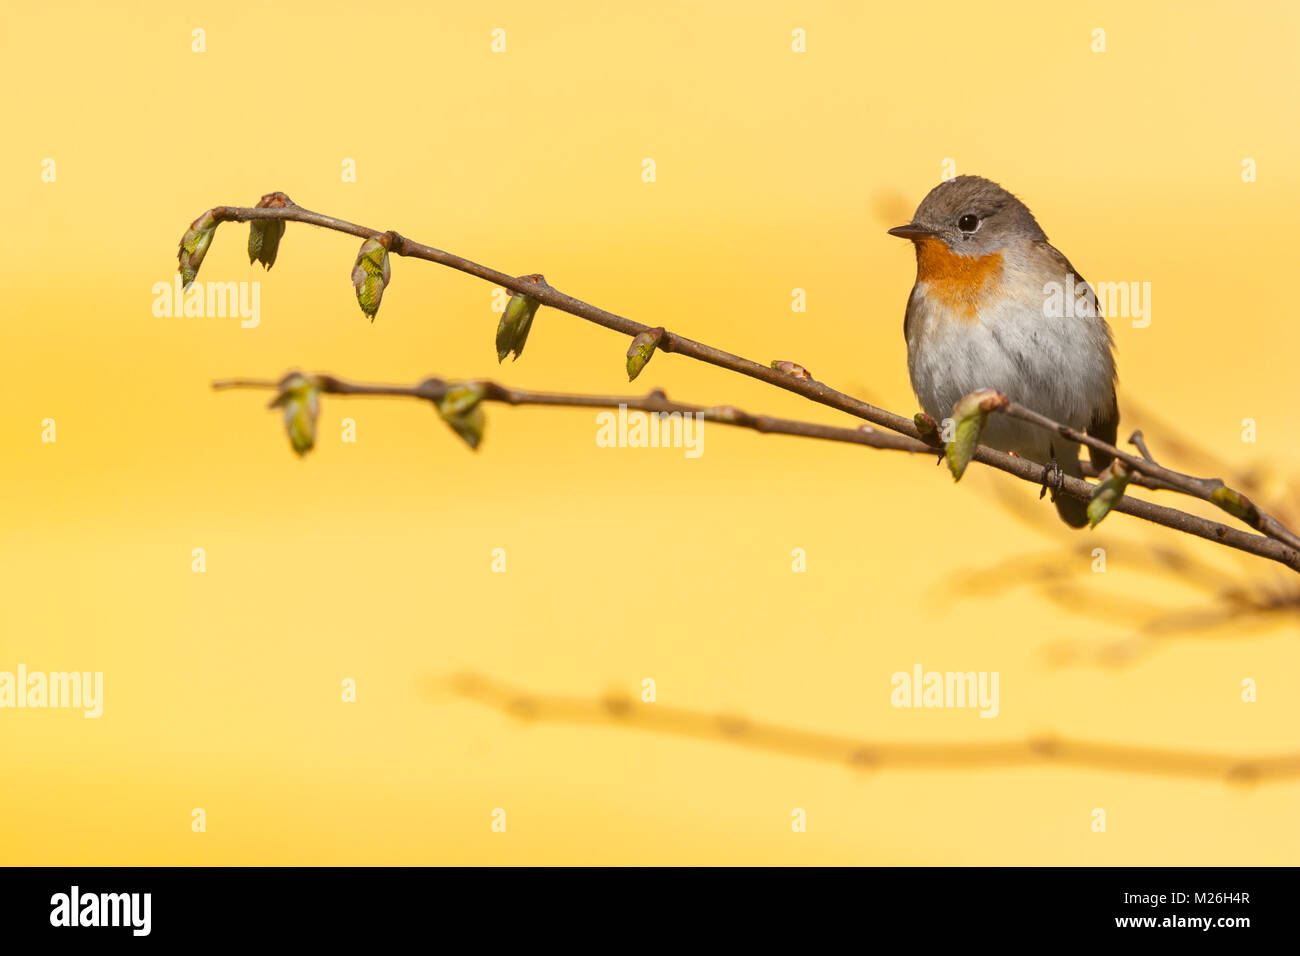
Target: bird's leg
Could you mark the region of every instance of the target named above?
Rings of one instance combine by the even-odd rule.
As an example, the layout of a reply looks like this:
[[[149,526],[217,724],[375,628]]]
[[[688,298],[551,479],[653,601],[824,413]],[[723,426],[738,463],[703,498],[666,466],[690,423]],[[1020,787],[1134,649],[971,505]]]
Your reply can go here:
[[[1051,490],[1051,500],[1055,502],[1058,494],[1064,486],[1064,473],[1055,458],[1054,446],[1049,444],[1049,462],[1044,468],[1040,493],[1040,499]]]

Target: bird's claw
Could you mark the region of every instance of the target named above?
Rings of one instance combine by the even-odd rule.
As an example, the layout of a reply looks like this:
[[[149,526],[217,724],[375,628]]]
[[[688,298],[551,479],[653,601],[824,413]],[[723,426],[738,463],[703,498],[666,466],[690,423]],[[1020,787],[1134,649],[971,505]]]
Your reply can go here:
[[[1040,499],[1050,491],[1052,501],[1055,502],[1058,494],[1063,489],[1065,476],[1056,459],[1053,452],[1049,461],[1044,467],[1040,495]]]

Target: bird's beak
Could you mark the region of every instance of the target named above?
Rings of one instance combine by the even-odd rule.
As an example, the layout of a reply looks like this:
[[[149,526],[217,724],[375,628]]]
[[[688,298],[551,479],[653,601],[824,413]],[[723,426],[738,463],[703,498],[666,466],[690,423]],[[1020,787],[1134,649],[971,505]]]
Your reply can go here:
[[[935,237],[935,233],[929,229],[912,222],[905,225],[899,226],[888,230],[889,235],[912,240]]]

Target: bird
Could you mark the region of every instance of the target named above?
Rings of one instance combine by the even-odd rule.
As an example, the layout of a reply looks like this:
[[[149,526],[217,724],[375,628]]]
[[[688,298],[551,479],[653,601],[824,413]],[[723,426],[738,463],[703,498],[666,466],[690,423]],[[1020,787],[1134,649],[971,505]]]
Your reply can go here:
[[[989,388],[1034,411],[1114,445],[1119,422],[1113,337],[1092,289],[1059,250],[1052,246],[1027,205],[997,183],[979,176],[962,175],[943,181],[926,195],[908,223],[887,232],[913,242],[918,270],[905,310],[904,326],[910,381],[925,413],[937,422],[951,417],[954,403],[973,391]],[[1062,474],[1081,477],[1078,445],[1031,423],[995,414],[987,422],[980,442],[1044,465],[1044,484],[1053,486],[1053,498],[1060,518],[1075,529],[1089,524],[1086,501],[1059,492]],[[1111,456],[1090,447],[1090,458],[1099,471],[1110,463]]]

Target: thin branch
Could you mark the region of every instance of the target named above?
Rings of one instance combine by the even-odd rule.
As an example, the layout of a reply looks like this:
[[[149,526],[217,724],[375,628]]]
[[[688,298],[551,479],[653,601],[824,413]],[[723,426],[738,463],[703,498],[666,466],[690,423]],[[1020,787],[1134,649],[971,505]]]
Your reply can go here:
[[[510,388],[489,380],[475,380],[471,383],[483,390],[483,400],[506,404],[611,408],[622,406],[652,412],[701,412],[707,420],[763,432],[838,441],[891,450],[937,453],[929,444],[864,428],[852,429],[750,414],[728,406],[707,407],[669,401],[661,390],[642,396],[611,396],[542,392]],[[1268,558],[1300,572],[1300,553],[1274,540],[1141,499],[1125,496],[1112,509],[1258,556]],[[410,397],[437,404],[453,386],[467,383],[430,377],[414,385],[354,383],[329,374],[311,375],[321,393],[360,396]],[[1042,476],[1042,466],[980,445],[973,458],[1038,485]],[[284,380],[236,378],[213,381],[212,386],[218,390],[235,388],[278,389]],[[1081,479],[1063,475],[1064,489],[1086,498],[1092,486]]]
[[[1143,432],[1140,430],[1135,430],[1129,438],[1129,443],[1138,448],[1143,458],[1154,463],[1155,459],[1150,453],[1145,443]]]
[[[629,695],[612,694],[596,699],[529,693],[475,674],[462,674],[449,679],[450,688],[456,695],[503,712],[522,720],[594,726],[622,726],[669,735],[730,744],[757,750],[831,762],[867,770],[949,770],[1008,769],[1029,766],[1066,766],[1237,783],[1269,782],[1300,777],[1300,753],[1253,757],[1097,743],[1046,735],[986,743],[961,742],[937,743],[873,741],[820,733],[654,703],[644,703]]]
[[[393,254],[433,262],[477,277],[537,300],[543,304],[632,337],[650,331],[652,327],[604,310],[561,292],[546,282],[537,282],[531,277],[511,276],[456,255],[410,240],[396,232],[376,230],[292,205],[279,208],[217,207],[211,211],[218,222],[243,222],[258,219],[284,220],[305,223],[363,238],[391,237],[388,251]],[[760,380],[917,440],[923,440],[913,421],[840,392],[812,379],[802,379],[666,330],[656,344],[659,351],[673,352]]]
[[[1068,426],[1014,402],[1009,402],[995,411],[1025,421],[1058,434],[1067,439],[1106,453],[1121,460],[1135,471],[1186,495],[1222,506],[1217,492],[1226,492],[1230,503],[1237,505],[1237,509],[1230,512],[1250,527],[1300,552],[1300,538],[1273,517],[1261,510],[1245,496],[1228,487],[1221,479],[1190,476],[1159,465],[1149,454],[1140,433],[1134,433],[1141,455],[1134,455],[1111,444]]]
[[[601,309],[557,290],[536,275],[514,277],[456,255],[410,240],[396,232],[377,230],[305,209],[284,198],[285,205],[258,207],[219,206],[209,212],[214,222],[246,222],[254,220],[296,221],[367,239],[383,237],[390,253],[447,266],[523,294],[540,303],[632,337],[651,331],[652,327]],[[804,375],[792,375],[663,329],[657,339],[657,350],[676,353],[750,377],[860,418],[933,448],[912,420],[852,397]],[[1125,496],[1111,509],[1274,560],[1300,573],[1300,538],[1250,505],[1257,519],[1253,525],[1247,516],[1238,515],[1269,537],[1245,533],[1189,514]],[[1041,465],[979,445],[972,459],[1037,485],[1041,483],[1045,472]],[[1149,488],[1180,490],[1206,500],[1213,489],[1206,483],[1192,490],[1169,482],[1168,474],[1153,474],[1150,463],[1099,442],[1127,463],[1142,462],[1133,470],[1146,477]],[[1078,477],[1060,476],[1058,491],[1089,501],[1094,487]],[[1040,416],[1037,423],[1071,437],[1060,424]],[[1081,435],[1082,443],[1095,447],[1095,439]],[[1018,405],[1017,411],[1037,415]]]
[[[781,434],[863,445],[876,448],[933,454],[934,449],[922,442],[863,426],[855,429],[751,414],[730,406],[703,406],[670,401],[661,389],[642,396],[620,396],[546,392],[513,388],[488,380],[457,381],[429,378],[413,385],[370,384],[347,381],[332,375],[311,375],[322,393],[359,396],[394,396],[415,398],[438,404],[452,386],[472,383],[483,390],[483,400],[517,406],[524,405],[617,409],[621,407],[653,413],[700,414],[704,420],[769,434]],[[212,387],[218,390],[238,388],[279,389],[280,382],[264,379],[234,378],[214,381]]]
[[[1255,467],[1244,467],[1223,459],[1198,444],[1179,430],[1179,426],[1172,423],[1135,401],[1132,395],[1127,395],[1125,401],[1129,420],[1144,423],[1143,434],[1153,430],[1160,435],[1162,444],[1181,460],[1193,460],[1201,462],[1202,470],[1230,476],[1234,484],[1255,492],[1260,491],[1260,477]],[[1280,512],[1282,503],[1275,503],[1271,511]]]

